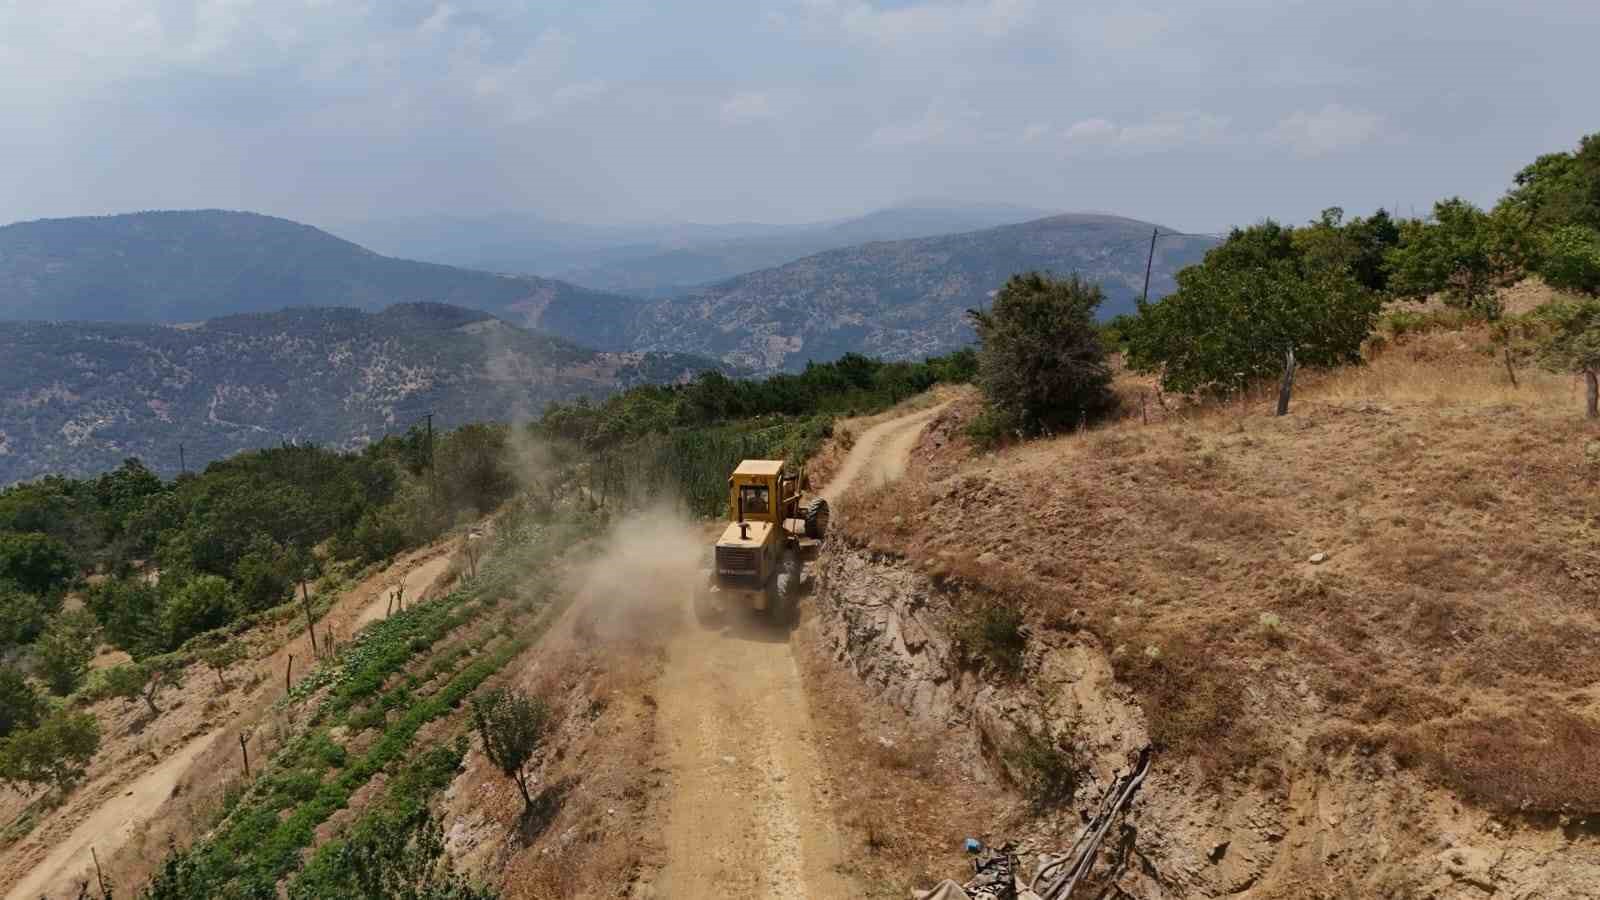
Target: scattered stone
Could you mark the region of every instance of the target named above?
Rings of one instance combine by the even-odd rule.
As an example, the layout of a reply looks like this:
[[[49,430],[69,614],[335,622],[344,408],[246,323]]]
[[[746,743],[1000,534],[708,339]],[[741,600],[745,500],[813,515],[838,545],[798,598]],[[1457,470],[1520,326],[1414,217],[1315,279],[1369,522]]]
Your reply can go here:
[[[1328,557],[1328,554],[1324,552],[1316,552],[1309,557],[1309,562],[1313,564],[1320,564],[1326,561]]]
[[[725,764],[732,765],[737,763],[737,758],[733,756],[722,756],[721,761]]]

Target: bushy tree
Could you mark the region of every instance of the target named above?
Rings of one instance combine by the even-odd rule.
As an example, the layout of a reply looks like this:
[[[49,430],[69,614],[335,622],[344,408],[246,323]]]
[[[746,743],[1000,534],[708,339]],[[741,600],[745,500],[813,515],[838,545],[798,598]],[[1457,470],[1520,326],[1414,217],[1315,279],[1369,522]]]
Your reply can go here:
[[[1061,280],[1037,272],[1012,276],[998,292],[991,309],[968,311],[980,340],[977,383],[994,409],[1024,434],[1040,434],[1072,427],[1084,420],[1097,418],[1115,407],[1115,395],[1110,391],[1111,373],[1094,316],[1104,298],[1100,287],[1073,275]]]
[[[283,602],[294,588],[287,552],[268,535],[259,533],[251,541],[246,552],[234,566],[234,580],[238,605],[241,612],[255,612],[271,608]]]
[[[225,691],[229,689],[225,676],[226,670],[247,657],[246,646],[239,640],[223,640],[222,642],[201,651],[200,658],[216,673],[220,687]]]
[[[17,668],[4,664],[0,669],[0,738],[4,738],[16,730],[35,727],[49,708],[33,686]]]
[[[64,697],[76,690],[87,673],[96,648],[96,622],[92,615],[83,609],[58,614],[51,620],[34,645],[34,657],[38,672],[53,693]]]
[[[181,662],[170,657],[158,657],[150,660],[120,665],[105,671],[105,683],[107,692],[110,696],[119,697],[131,703],[143,699],[153,717],[162,712],[155,702],[163,690],[181,685],[184,673]]]
[[[1442,291],[1446,302],[1494,320],[1501,311],[1495,288],[1517,272],[1524,261],[1516,236],[1524,232],[1502,217],[1496,218],[1458,197],[1436,203],[1431,221],[1410,220],[1401,226],[1399,244],[1387,254],[1390,289],[1399,296],[1419,299]]]
[[[0,741],[0,780],[22,793],[29,793],[42,787],[54,787],[63,791],[80,778],[99,746],[99,729],[93,715],[60,710],[43,718],[36,727],[17,730]]]
[[[0,532],[0,579],[8,580],[31,592],[43,594],[62,590],[75,575],[76,569],[70,548],[61,540],[40,532]]]
[[[550,710],[543,700],[514,690],[497,689],[475,698],[472,704],[473,720],[483,742],[485,755],[506,775],[514,779],[525,801],[525,807],[531,807],[533,802],[528,785],[527,766],[541,747],[550,723]]]
[[[508,464],[505,427],[495,425],[469,425],[455,430],[439,440],[435,456],[435,475],[442,502],[452,509],[470,509],[479,515],[487,514],[510,496],[516,487],[515,478]]]
[[[1600,295],[1600,230],[1580,225],[1568,225],[1554,229],[1544,240],[1540,250],[1538,266],[1539,273],[1550,286],[1562,290],[1591,295]]]
[[[158,588],[138,577],[105,580],[89,590],[86,605],[100,623],[109,642],[136,658],[142,658],[165,650],[165,637],[161,628],[162,597]]]
[[[61,594],[42,595],[26,591],[14,582],[0,579],[0,646],[11,644],[28,644],[34,641],[42,631],[50,617],[61,608]]]
[[[159,625],[163,650],[174,650],[190,637],[225,624],[231,619],[234,611],[234,603],[229,583],[223,578],[213,575],[197,575],[166,591],[161,604]]]
[[[1227,393],[1282,372],[1286,353],[1292,349],[1299,364],[1328,366],[1360,362],[1361,345],[1373,327],[1379,306],[1376,296],[1340,273],[1303,277],[1287,264],[1238,269],[1222,268],[1207,264],[1180,271],[1178,291],[1156,303],[1142,306],[1126,338],[1128,364],[1137,370],[1159,372],[1165,389],[1177,392]]]
[[[1540,363],[1549,370],[1562,373],[1582,373],[1586,382],[1586,413],[1589,418],[1600,418],[1600,299],[1591,298],[1578,302],[1558,302],[1546,305],[1538,311],[1537,318],[1543,327],[1538,352]]]
[[[1514,213],[1527,228],[1540,231],[1553,230],[1564,226],[1577,225],[1600,230],[1600,132],[1583,137],[1576,151],[1545,154],[1516,174],[1513,187],[1501,202],[1501,206]]]

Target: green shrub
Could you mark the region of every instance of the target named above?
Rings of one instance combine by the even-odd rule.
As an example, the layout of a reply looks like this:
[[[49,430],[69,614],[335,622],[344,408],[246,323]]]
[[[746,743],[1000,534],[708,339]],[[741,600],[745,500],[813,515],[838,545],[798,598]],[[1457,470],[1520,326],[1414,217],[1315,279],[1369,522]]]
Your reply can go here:
[[[30,532],[0,531],[0,579],[12,582],[24,590],[40,595],[63,590],[77,573],[70,548],[60,540],[44,533]]]
[[[1004,675],[1015,675],[1022,670],[1027,641],[1024,618],[1020,610],[998,601],[989,601],[972,608],[958,622],[955,636],[968,654],[987,661]]]
[[[981,343],[978,352],[978,383],[990,405],[1027,435],[1062,431],[1098,418],[1115,407],[1117,399],[1110,389],[1111,373],[1094,316],[1104,298],[1100,288],[1075,276],[1057,280],[1037,272],[1012,276],[999,291],[990,309],[968,311]]]
[[[0,667],[0,739],[10,735],[14,730],[34,728],[48,709],[48,705],[36,690],[16,668],[6,665]]]
[[[1036,812],[1043,812],[1071,801],[1088,770],[1088,765],[1075,747],[1065,746],[1046,731],[1037,732],[1026,726],[1020,726],[1016,743],[1006,754],[1006,760],[1018,776],[1025,795]]]
[[[43,718],[36,727],[15,731],[0,742],[0,780],[20,791],[27,792],[43,787],[52,787],[64,791],[80,777],[98,748],[100,738],[98,725],[92,714],[60,711]]]
[[[38,671],[52,692],[60,696],[66,696],[78,688],[87,673],[96,648],[96,621],[85,609],[59,614],[52,619],[34,645],[33,652]]]
[[[1547,236],[1541,250],[1539,272],[1548,284],[1556,289],[1591,295],[1600,295],[1600,232],[1593,228],[1576,225],[1568,225],[1557,229]]]
[[[0,647],[9,644],[27,644],[36,640],[45,627],[48,619],[59,611],[61,604],[61,593],[43,595],[23,590],[20,585],[8,580],[0,580]]]

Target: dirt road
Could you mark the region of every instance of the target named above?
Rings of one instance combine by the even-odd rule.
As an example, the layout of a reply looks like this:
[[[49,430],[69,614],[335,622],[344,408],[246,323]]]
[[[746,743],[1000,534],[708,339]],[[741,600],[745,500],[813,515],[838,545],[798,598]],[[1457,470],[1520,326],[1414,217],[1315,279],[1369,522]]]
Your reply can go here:
[[[102,850],[119,846],[171,796],[174,788],[190,766],[218,735],[212,732],[193,739],[176,753],[143,774],[125,791],[111,798],[86,819],[63,841],[56,844],[45,857],[6,893],[7,900],[32,900],[46,895],[50,888],[65,883],[71,876],[87,871],[91,844]]]
[[[721,633],[689,624],[671,644],[657,695],[659,731],[666,743],[672,781],[665,838],[667,863],[655,885],[654,897],[845,898],[859,895],[841,869],[850,854],[833,819],[824,768],[788,635],[752,617],[738,617]],[[854,485],[879,483],[898,477],[921,429],[938,407],[881,423],[863,433],[823,494],[833,504]]]

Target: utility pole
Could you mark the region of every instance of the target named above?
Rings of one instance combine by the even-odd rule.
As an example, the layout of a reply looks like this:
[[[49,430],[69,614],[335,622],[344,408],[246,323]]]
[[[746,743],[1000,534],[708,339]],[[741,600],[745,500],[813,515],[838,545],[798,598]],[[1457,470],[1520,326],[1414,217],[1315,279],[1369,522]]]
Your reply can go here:
[[[1154,227],[1152,232],[1143,289],[1141,304],[1148,302],[1148,291],[1153,261],[1153,255],[1159,231],[1159,227]]]
[[[426,426],[426,450],[428,471],[430,502],[431,507],[437,504],[433,446],[433,434],[432,421],[434,413],[425,414]]]
[[[178,447],[180,455],[180,469],[181,473],[186,474],[186,462],[184,445],[180,442]]]

